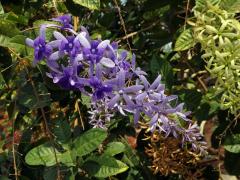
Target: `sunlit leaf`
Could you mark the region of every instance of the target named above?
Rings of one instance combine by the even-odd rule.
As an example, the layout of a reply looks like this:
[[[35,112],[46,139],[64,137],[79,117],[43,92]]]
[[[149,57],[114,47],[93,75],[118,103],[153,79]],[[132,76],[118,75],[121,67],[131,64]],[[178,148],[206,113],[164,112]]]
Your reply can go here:
[[[229,12],[238,13],[240,12],[240,0],[222,0],[220,6],[221,4],[221,7]]]
[[[74,3],[75,1],[75,3],[83,6],[93,10],[101,8],[100,7],[100,0],[73,0]]]
[[[124,163],[110,156],[103,155],[101,156],[95,156],[88,158],[87,162],[84,165],[84,169],[88,172],[90,176],[92,176],[100,178],[104,178],[118,174],[123,172],[127,170],[128,168],[128,166]]]
[[[91,129],[78,137],[74,142],[74,145],[78,156],[83,156],[90,153],[96,149],[98,148],[98,147],[104,140],[107,136],[107,132],[106,131],[102,129],[94,128],[95,129]]]
[[[232,134],[234,135],[227,136],[227,137],[224,142],[224,148],[228,151],[234,153],[240,153],[240,134]]]
[[[125,145],[123,143],[119,142],[112,142],[108,144],[105,151],[104,152],[105,155],[108,155],[113,156],[117,154],[121,153],[125,151]]]
[[[177,51],[183,51],[188,49],[194,46],[195,44],[192,32],[192,29],[187,29],[183,31],[177,39],[175,45],[174,50]]]
[[[30,165],[37,165],[52,166],[56,164],[57,164],[56,159],[57,157],[57,161],[62,163],[66,165],[67,166],[74,166],[70,151],[68,150],[64,151],[66,152],[60,153],[56,148],[54,152],[54,148],[51,143],[46,143],[44,144],[43,144],[34,148],[28,152],[25,158],[26,163]]]

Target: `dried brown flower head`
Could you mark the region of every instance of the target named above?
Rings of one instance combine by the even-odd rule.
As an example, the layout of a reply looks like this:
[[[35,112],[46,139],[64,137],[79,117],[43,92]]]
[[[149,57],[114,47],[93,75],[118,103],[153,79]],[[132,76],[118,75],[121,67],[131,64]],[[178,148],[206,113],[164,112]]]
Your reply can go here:
[[[153,170],[154,174],[161,173],[161,174],[166,176],[170,174],[179,174],[183,176],[184,177],[189,177],[189,174],[192,174],[192,169],[194,169],[197,165],[197,164],[201,157],[199,154],[197,154],[190,149],[181,147],[181,142],[180,140],[173,137],[168,137],[166,138],[157,132],[155,132],[150,135],[145,139],[149,141],[148,147],[145,147],[145,151],[147,155],[151,158],[152,162],[151,169]],[[189,178],[184,178],[187,179]]]

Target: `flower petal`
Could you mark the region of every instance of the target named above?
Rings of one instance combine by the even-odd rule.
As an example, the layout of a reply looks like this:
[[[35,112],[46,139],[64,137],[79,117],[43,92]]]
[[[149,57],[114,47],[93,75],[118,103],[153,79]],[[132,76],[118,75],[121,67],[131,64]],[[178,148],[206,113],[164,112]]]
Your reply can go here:
[[[61,42],[61,40],[56,40],[52,41],[48,43],[47,44],[51,46],[53,48],[58,48],[60,46]]]
[[[99,44],[97,47],[97,49],[101,48],[104,49],[110,44],[110,40],[105,40],[100,43]]]
[[[49,56],[48,60],[49,59],[51,61],[55,61],[60,58],[59,53],[59,51],[57,51],[53,53]]]
[[[85,35],[87,34],[85,32],[81,32],[81,34],[80,32],[76,38],[78,38],[78,39],[83,47],[91,49],[89,48],[91,48],[91,44],[90,43],[86,38]]]
[[[103,57],[100,61],[100,63],[106,67],[110,68],[114,68],[115,66],[115,64],[111,59]]]
[[[34,47],[34,41],[32,39],[28,38],[26,38],[25,42],[28,46],[33,47]]]
[[[127,93],[137,92],[142,89],[143,89],[144,86],[140,85],[134,85],[126,88],[124,88],[124,92]]]
[[[67,40],[60,32],[54,31],[53,33],[54,37],[58,40],[61,40],[67,43],[68,41]]]
[[[161,81],[161,77],[160,74],[150,86],[150,89],[154,89],[158,87]]]
[[[108,105],[109,108],[113,108],[115,104],[119,101],[120,97],[119,93],[118,95],[117,93],[110,101],[108,104]]]

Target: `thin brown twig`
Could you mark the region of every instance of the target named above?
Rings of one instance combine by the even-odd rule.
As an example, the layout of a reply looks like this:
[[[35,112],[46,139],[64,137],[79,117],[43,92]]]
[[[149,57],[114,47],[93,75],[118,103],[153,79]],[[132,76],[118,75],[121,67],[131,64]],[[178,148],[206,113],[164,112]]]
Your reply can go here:
[[[200,77],[197,76],[197,79],[201,86],[203,87],[204,91],[208,91],[208,88],[207,87]],[[193,73],[197,73],[195,71],[187,61],[185,61],[185,62],[189,68],[192,72]]]
[[[240,117],[240,113],[238,114],[237,114],[235,118],[231,121],[225,129],[219,136],[220,141],[219,144],[221,144],[222,139],[226,134],[227,132],[235,122],[235,125]]]
[[[184,20],[185,18],[184,25],[184,31],[186,28],[187,20],[189,7],[190,1],[191,0],[187,0],[187,4],[185,13],[185,17]]]
[[[125,35],[126,36],[127,36],[127,32],[124,20],[121,14],[121,10],[119,6],[118,5],[117,0],[113,0],[118,12],[120,20],[121,25],[123,28]],[[127,44],[128,46],[130,51],[132,51],[128,38],[129,37],[126,38]]]
[[[74,23],[74,31],[77,31],[79,22],[79,17],[75,16],[73,17]]]
[[[75,104],[75,108],[76,108],[79,114],[80,119],[83,130],[85,129],[84,123],[83,120],[81,113],[80,106],[79,108],[78,99]]]
[[[12,139],[12,148],[13,158],[14,172],[15,180],[18,180],[18,171],[16,162],[15,149],[15,124],[14,126],[15,122],[15,118],[13,118],[12,121],[12,128],[13,132]],[[15,102],[13,113],[15,113],[16,101]]]
[[[152,28],[157,25],[160,21],[156,21],[158,22],[155,22],[151,25],[138,31],[136,31],[126,35],[118,40],[117,43],[119,43],[123,40],[127,39],[136,35],[140,33],[148,30]]]
[[[57,166],[57,179],[61,179],[59,164],[56,153],[56,149],[54,143],[53,136],[48,126],[48,124],[46,116],[43,108],[41,106],[40,110],[42,115],[44,126],[45,135],[50,138],[50,142],[51,142],[55,158],[55,159]],[[24,68],[27,74],[31,84],[33,88],[34,94],[37,100],[37,104],[38,103],[40,102],[40,98],[39,98],[36,88],[32,79],[28,72],[28,71],[24,64],[23,63],[24,67]],[[15,56],[16,54],[17,59],[20,60],[22,59],[15,51],[10,48],[9,49]]]

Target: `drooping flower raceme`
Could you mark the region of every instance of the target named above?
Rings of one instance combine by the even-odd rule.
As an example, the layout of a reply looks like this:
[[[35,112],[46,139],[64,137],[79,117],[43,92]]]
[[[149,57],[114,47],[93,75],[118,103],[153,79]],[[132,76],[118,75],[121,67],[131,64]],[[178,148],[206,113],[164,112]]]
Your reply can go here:
[[[176,138],[182,138],[182,145],[191,144],[193,149],[201,152],[205,152],[205,145],[201,138],[197,124],[195,124],[187,117],[189,113],[183,111],[183,104],[176,105],[177,100],[177,96],[173,95],[169,96],[165,95],[165,88],[161,81],[160,74],[152,84],[147,81],[147,73],[136,66],[135,55],[125,50],[119,51],[116,43],[100,39],[92,40],[89,35],[86,28],[82,27],[80,32],[75,32],[72,28],[70,15],[65,15],[52,20],[60,22],[63,26],[49,25],[43,25],[40,29],[40,35],[35,40],[27,39],[26,44],[34,48],[34,65],[45,58],[49,71],[46,75],[52,79],[53,83],[57,84],[63,88],[69,90],[81,91],[84,94],[91,97],[90,123],[95,127],[106,128],[114,114],[118,112],[125,116],[132,113],[134,117],[134,125],[141,121],[149,122],[149,128],[152,132],[157,130],[166,136],[173,136]],[[53,32],[53,41],[46,42],[45,32],[47,27],[52,26],[57,30]]]

